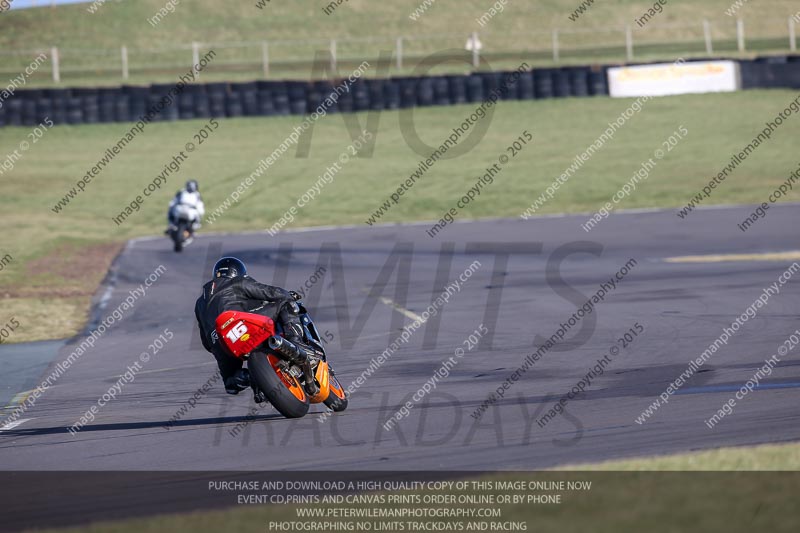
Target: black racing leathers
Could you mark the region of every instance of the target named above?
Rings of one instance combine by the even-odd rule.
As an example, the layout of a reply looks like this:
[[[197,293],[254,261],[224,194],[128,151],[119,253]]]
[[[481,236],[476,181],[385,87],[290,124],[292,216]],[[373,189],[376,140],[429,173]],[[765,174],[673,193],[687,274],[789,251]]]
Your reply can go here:
[[[220,340],[215,329],[217,317],[225,311],[242,311],[255,313],[270,317],[283,327],[285,336],[291,340],[302,335],[302,328],[298,315],[293,311],[294,301],[289,292],[281,288],[260,283],[247,276],[232,278],[218,278],[204,284],[202,296],[196,302],[195,313],[199,326],[202,343],[206,350],[212,353],[217,361],[223,380],[227,380],[242,368],[243,361],[229,353]]]

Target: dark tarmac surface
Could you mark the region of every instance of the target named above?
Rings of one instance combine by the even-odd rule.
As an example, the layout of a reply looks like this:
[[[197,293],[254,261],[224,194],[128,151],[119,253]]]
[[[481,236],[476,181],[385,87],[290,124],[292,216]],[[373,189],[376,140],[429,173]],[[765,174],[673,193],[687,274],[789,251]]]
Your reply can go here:
[[[800,439],[800,347],[786,354],[761,389],[749,393],[713,430],[704,424],[800,325],[800,271],[732,336],[684,386],[641,425],[634,420],[739,316],[800,257],[770,261],[756,255],[735,261],[679,263],[664,261],[677,255],[756,254],[797,250],[798,206],[777,206],[745,234],[736,227],[753,209],[740,207],[700,210],[680,221],[673,210],[612,215],[588,234],[579,228],[586,215],[457,223],[431,240],[424,231],[431,224],[314,230],[279,234],[202,235],[181,255],[174,254],[166,238],[138,240],[128,246],[116,263],[117,278],[109,301],[96,315],[102,319],[161,264],[167,269],[154,286],[23,415],[21,425],[0,432],[1,470],[185,470],[189,471],[318,470],[530,470],[609,459]],[[348,410],[320,422],[323,405],[314,406],[303,420],[286,420],[269,406],[258,409],[254,422],[248,416],[255,405],[249,392],[229,397],[219,382],[169,430],[164,427],[191,395],[212,377],[216,367],[198,341],[192,306],[216,258],[234,254],[245,261],[255,279],[289,288],[300,288],[321,265],[327,269],[305,298],[319,329],[332,335],[328,357],[345,387],[355,380],[415,316],[476,259],[481,265],[457,294],[353,394]],[[548,337],[632,258],[637,263],[596,308],[582,319],[478,420],[470,415],[534,350],[534,336]],[[490,331],[393,430],[381,427],[482,324]],[[105,394],[165,329],[175,334],[96,416],[75,436],[66,431]],[[603,373],[566,406],[566,413],[540,426],[537,421],[614,347],[620,348]],[[625,347],[617,341],[637,323],[645,330]],[[49,370],[79,345],[81,336],[63,347]]]

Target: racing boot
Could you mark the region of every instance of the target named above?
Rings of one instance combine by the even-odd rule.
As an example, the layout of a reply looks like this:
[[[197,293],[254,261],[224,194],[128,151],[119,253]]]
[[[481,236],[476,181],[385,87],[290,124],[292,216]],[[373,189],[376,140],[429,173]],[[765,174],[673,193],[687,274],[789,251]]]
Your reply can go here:
[[[254,400],[256,404],[263,404],[267,402],[268,401],[265,395],[260,389],[255,389],[257,388],[253,387],[254,395]]]
[[[235,395],[244,390],[250,387],[250,378],[248,369],[243,368],[238,371],[232,376],[225,380],[225,389],[228,394]]]

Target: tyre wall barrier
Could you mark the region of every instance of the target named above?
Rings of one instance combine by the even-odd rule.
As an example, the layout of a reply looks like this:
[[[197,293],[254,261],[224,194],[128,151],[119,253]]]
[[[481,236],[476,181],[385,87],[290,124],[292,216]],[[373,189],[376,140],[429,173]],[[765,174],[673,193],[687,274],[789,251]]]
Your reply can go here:
[[[774,56],[760,58],[750,61],[740,61],[740,69],[743,89],[768,88],[789,88],[796,89],[800,88],[800,56]]]
[[[0,100],[0,126],[35,126],[48,117],[56,124],[88,124],[118,122],[134,122],[149,114],[154,121],[163,121],[231,117],[299,115],[312,113],[338,89],[339,99],[327,108],[328,113],[467,104],[477,104],[493,96],[505,100],[525,100],[608,95],[607,71],[610,66],[576,66],[555,68],[537,68],[519,73],[510,79],[511,72],[477,72],[469,74],[422,77],[396,77],[385,79],[359,79],[344,91],[329,81],[284,81],[220,82],[186,85],[180,94],[168,97],[175,85],[160,84],[106,88],[19,89],[6,100]],[[743,88],[800,88],[800,56],[773,56],[739,61]]]

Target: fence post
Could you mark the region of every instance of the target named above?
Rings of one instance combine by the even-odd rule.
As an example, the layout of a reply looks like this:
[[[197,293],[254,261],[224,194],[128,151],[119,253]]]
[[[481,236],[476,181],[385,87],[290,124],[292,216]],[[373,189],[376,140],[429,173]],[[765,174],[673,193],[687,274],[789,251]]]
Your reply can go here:
[[[261,51],[262,53],[262,62],[263,74],[265,78],[269,76],[269,46],[267,41],[262,41]]]
[[[54,82],[59,83],[61,79],[60,76],[60,63],[59,52],[57,47],[51,47],[51,57],[52,73],[52,77]]]
[[[790,47],[791,51],[797,51],[796,32],[795,21],[793,17],[790,17],[789,20]]]
[[[477,32],[473,32],[472,35],[473,46],[472,55],[472,62],[473,68],[478,68],[480,64],[480,59],[481,47],[478,34]]]
[[[123,45],[121,48],[122,75],[122,79],[127,80],[129,77],[128,48]]]
[[[745,35],[744,22],[741,18],[737,20],[737,36],[738,48],[739,52],[745,52]]]
[[[633,36],[632,29],[630,25],[626,25],[625,29],[626,43],[626,56],[628,61],[632,61],[634,59]]]
[[[713,46],[711,34],[710,22],[704,18],[703,23],[704,33],[706,49],[706,54],[713,54]]]
[[[330,43],[330,51],[331,61],[330,65],[332,72],[337,72],[337,41],[333,38]]]
[[[558,29],[553,29],[552,33],[552,37],[553,59],[555,63],[559,62],[559,56],[560,58],[559,49],[559,36]]]
[[[194,71],[195,67],[194,66],[199,64],[199,48],[200,44],[197,42],[192,42],[192,51],[193,59],[192,68]],[[195,72],[196,77],[199,77],[199,72]]]
[[[399,71],[403,68],[403,36],[396,38],[396,66]]]

